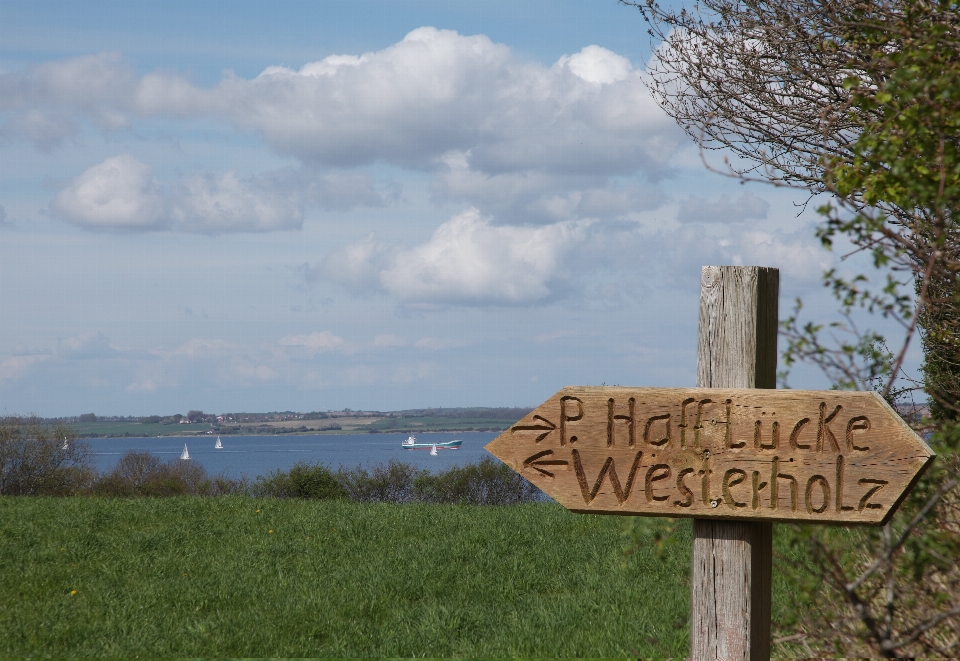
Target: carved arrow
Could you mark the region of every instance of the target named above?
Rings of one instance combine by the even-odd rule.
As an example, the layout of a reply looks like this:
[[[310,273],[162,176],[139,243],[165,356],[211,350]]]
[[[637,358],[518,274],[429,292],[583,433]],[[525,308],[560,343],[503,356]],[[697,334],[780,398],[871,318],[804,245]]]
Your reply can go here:
[[[555,424],[540,415],[533,415],[534,419],[546,424],[520,425],[516,425],[511,428],[511,432],[515,433],[518,431],[544,431],[534,440],[538,443],[544,439],[548,435],[558,427]]]
[[[547,460],[541,458],[554,454],[553,450],[545,450],[528,457],[523,463],[524,468],[531,468],[548,477],[554,477],[554,473],[539,467],[542,466],[564,466],[568,465],[568,461],[555,459]]]

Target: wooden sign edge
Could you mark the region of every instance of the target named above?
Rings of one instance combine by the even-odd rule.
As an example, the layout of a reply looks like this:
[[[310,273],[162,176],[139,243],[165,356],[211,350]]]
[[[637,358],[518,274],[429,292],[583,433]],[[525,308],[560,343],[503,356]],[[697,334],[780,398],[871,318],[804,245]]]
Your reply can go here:
[[[928,454],[923,464],[902,492],[900,496],[891,506],[882,521],[876,524],[861,524],[882,526],[887,524],[897,512],[900,506],[926,472],[936,458],[936,454],[916,431],[912,429],[879,393],[871,391],[870,394],[889,412],[905,431],[909,432]]]
[[[800,396],[807,394],[821,396],[825,393],[851,395],[869,395],[885,409],[901,428],[919,444],[921,452],[926,454],[925,459],[898,498],[888,509],[884,517],[880,521],[819,520],[815,522],[793,519],[779,519],[767,517],[757,517],[731,516],[719,514],[705,517],[701,516],[656,512],[628,513],[568,507],[551,498],[555,502],[569,511],[580,514],[590,514],[606,516],[636,516],[666,518],[706,518],[712,520],[849,526],[882,526],[888,523],[936,458],[936,454],[917,432],[908,425],[883,397],[873,391],[807,390],[782,389],[728,388],[633,386],[583,386],[565,385],[536,406],[513,425],[509,426],[484,445],[484,449],[522,477],[522,474],[501,459],[487,447],[492,444],[512,427],[555,397],[571,390],[597,389],[664,390],[763,391],[767,393],[774,392],[790,393]]]

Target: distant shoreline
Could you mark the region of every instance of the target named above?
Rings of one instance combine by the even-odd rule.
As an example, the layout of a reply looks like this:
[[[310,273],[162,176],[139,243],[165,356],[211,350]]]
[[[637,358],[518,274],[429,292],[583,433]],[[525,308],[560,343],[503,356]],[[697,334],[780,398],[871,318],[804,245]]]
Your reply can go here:
[[[220,435],[224,437],[237,436],[319,436],[336,435],[349,436],[369,434],[448,434],[482,432],[504,432],[508,427],[488,427],[445,429],[392,429],[388,430],[372,429],[326,430],[313,430],[289,432],[278,432],[247,430],[224,432],[188,432],[153,435],[113,434],[104,434],[100,435],[92,434],[78,436],[79,440],[90,439],[139,439],[162,438],[203,438]]]
[[[201,411],[190,411],[187,416],[104,417],[88,414],[71,419],[47,419],[42,422],[68,425],[81,439],[178,437],[189,438],[217,435],[277,436],[284,435],[344,435],[390,433],[401,434],[486,432],[501,432],[509,428],[531,411],[527,408],[448,408],[444,409],[417,409],[389,412],[343,410],[327,412],[298,413],[294,412],[205,414]]]

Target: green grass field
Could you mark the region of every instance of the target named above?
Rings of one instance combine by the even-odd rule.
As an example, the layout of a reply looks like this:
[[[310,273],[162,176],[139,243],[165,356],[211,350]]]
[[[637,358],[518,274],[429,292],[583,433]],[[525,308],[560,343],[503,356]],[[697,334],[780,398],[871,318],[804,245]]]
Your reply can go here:
[[[263,500],[242,497],[153,499],[33,498],[3,497],[0,506],[0,656],[126,656],[182,657],[421,656],[565,657],[678,656],[686,655],[690,549],[689,526],[682,527],[681,538],[661,559],[648,549],[623,559],[623,518],[572,514],[553,504],[491,507],[361,504],[325,501]],[[775,579],[774,614],[795,604]]]

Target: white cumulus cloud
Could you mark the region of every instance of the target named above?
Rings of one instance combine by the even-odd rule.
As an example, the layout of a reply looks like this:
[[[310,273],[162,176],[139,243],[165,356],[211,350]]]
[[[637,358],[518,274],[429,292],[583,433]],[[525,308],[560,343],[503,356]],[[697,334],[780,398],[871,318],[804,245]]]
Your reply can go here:
[[[234,232],[259,232],[288,229],[300,229],[303,221],[303,208],[297,196],[274,188],[267,183],[252,177],[240,177],[235,171],[222,173],[194,175],[181,182],[170,197],[170,216],[175,225],[185,230],[207,233]]]
[[[210,117],[259,131],[274,149],[309,162],[344,168],[384,161],[407,167],[428,167],[450,150],[469,152],[472,167],[489,173],[533,169],[564,173],[628,173],[658,170],[686,141],[681,131],[657,106],[643,85],[644,71],[633,69],[628,59],[594,44],[549,66],[519,58],[506,46],[481,35],[470,36],[423,26],[383,50],[356,55],[337,54],[295,69],[273,65],[251,80],[229,74],[213,87],[201,87],[176,72],[152,72],[138,78],[115,53],[52,62],[0,78],[0,91],[10,95],[0,108],[10,128],[28,121],[29,112],[40,113],[31,121],[51,145],[77,130],[76,120],[88,117],[103,129],[126,127],[130,117]]]
[[[581,79],[598,84],[609,84],[626,79],[632,73],[632,66],[628,59],[604,48],[594,45],[583,48],[579,53],[572,56],[563,56],[558,62],[558,66],[565,66]]]
[[[260,232],[301,229],[307,206],[347,209],[357,206],[383,206],[384,198],[376,189],[372,177],[356,174],[331,173],[323,175],[307,170],[284,169],[260,175],[243,176],[235,171],[198,173],[185,177],[169,186],[163,186],[155,176],[152,168],[128,153],[110,158],[89,168],[69,183],[51,202],[52,210],[69,222],[94,230],[124,231],[173,229],[178,231],[212,234],[231,232]]]
[[[153,71],[140,76],[115,52],[43,63],[17,72],[0,74],[0,137],[30,140],[46,150],[87,129],[117,131],[157,117],[173,126],[198,119],[231,125],[238,131],[258,134],[275,153],[299,159],[302,170],[324,172],[316,176],[246,176],[238,172],[207,172],[160,183],[146,164],[108,160],[86,172],[58,197],[53,209],[66,219],[84,227],[105,230],[167,229],[204,233],[269,231],[300,228],[308,206],[334,210],[387,205],[399,192],[380,189],[358,167],[388,164],[409,170],[434,172],[433,195],[479,208],[502,223],[522,225],[588,218],[614,218],[659,206],[666,197],[658,188],[622,180],[639,176],[658,179],[687,141],[682,131],[654,102],[643,83],[647,73],[624,57],[596,44],[548,63],[533,62],[487,37],[423,26],[379,51],[337,54],[295,67],[269,66],[253,79],[229,74],[207,87],[176,71]]]
[[[322,277],[339,284],[355,294],[361,295],[370,293],[380,288],[380,274],[393,260],[398,252],[398,248],[377,240],[373,235],[369,235],[361,240],[348,245],[342,249],[327,256],[322,262],[319,270]]]
[[[20,72],[0,72],[0,137],[26,139],[42,150],[49,150],[81,131],[84,121],[90,121],[96,127],[106,130],[116,130],[130,125],[128,114],[138,81],[131,67],[124,63],[119,53],[101,53],[36,64]]]
[[[436,229],[429,241],[409,249],[401,249],[380,243],[371,237],[351,245],[325,259],[324,267],[327,277],[350,287],[375,287],[407,303],[486,305],[510,305],[539,302],[555,294],[555,287],[563,274],[563,260],[585,237],[590,221],[565,221],[543,226],[494,225],[475,208],[449,219]]]
[[[97,165],[91,167],[76,178],[54,198],[51,207],[69,221],[90,229],[113,230],[158,229],[166,225],[166,206],[161,187],[150,166],[139,161],[131,155],[125,154],[109,158]]]

